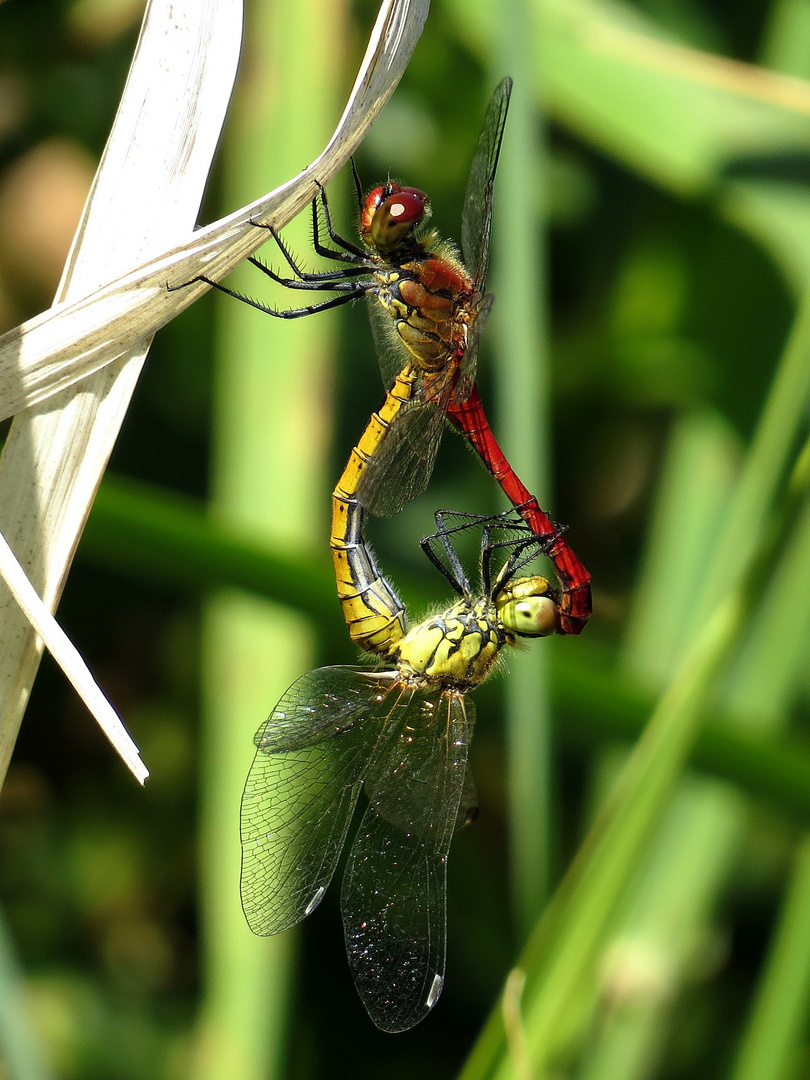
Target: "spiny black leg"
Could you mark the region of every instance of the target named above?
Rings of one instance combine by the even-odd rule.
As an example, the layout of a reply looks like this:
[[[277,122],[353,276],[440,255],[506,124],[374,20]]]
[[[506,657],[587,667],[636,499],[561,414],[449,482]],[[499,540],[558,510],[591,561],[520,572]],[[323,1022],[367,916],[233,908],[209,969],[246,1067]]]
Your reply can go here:
[[[287,309],[277,310],[254,299],[235,291],[220,283],[201,275],[196,280],[202,281],[222,292],[264,313],[280,319],[296,319],[353,302],[362,294],[352,291],[319,303],[296,309]]]
[[[489,526],[485,526],[482,532],[481,550],[480,557],[480,568],[483,591],[486,596],[491,595],[491,569],[492,549],[490,541],[491,530]]]
[[[504,541],[492,542],[491,537],[491,529],[487,527],[482,538],[481,565],[482,583],[485,595],[489,596],[494,599],[516,572],[519,555],[529,546],[534,544],[531,538],[525,539],[512,538]],[[506,546],[512,546],[512,551],[496,575],[494,587],[492,581],[492,559],[494,552]],[[522,565],[534,558],[536,552],[532,551]]]
[[[479,514],[468,512],[448,510],[442,510],[435,512],[434,516],[439,526],[439,518],[442,522],[440,530],[449,534],[488,524],[494,527],[513,528],[522,528],[526,523],[516,515],[514,507],[497,514]],[[460,518],[462,523],[451,527],[444,526],[444,518]]]
[[[298,279],[305,281],[325,282],[332,280],[341,280],[348,277],[359,276],[366,272],[366,266],[357,266],[343,267],[337,270],[311,273],[302,270],[279,233],[272,227],[271,233],[284,258]],[[297,287],[288,279],[281,278],[263,264],[260,260],[250,256],[250,261],[273,279],[288,287]]]
[[[314,198],[311,203],[313,222],[313,241],[316,251],[324,257],[336,261],[354,263],[358,257],[366,259],[368,254],[362,250],[332,231],[329,220],[328,205],[326,201],[325,190],[321,184],[315,181],[320,193],[320,197],[323,201],[330,234],[335,242],[347,250],[341,252],[330,249],[320,244],[319,233],[318,206],[318,197]],[[252,226],[270,231],[279,246],[288,258],[288,253],[274,226],[261,222],[251,221]]]
[[[341,251],[325,246],[321,240],[321,225],[318,210],[317,201],[313,199],[312,210],[312,225],[313,247],[320,256],[335,261],[351,264],[357,264],[361,259],[365,260],[366,254],[352,244],[333,230],[326,197],[325,190],[321,186],[321,203],[323,207],[328,231],[334,242],[338,243],[345,249]]]
[[[353,155],[350,159],[351,167],[358,205],[358,210],[362,212],[363,204],[363,190],[361,182],[354,157]]]
[[[450,533],[456,532],[464,528],[469,528],[473,522],[467,522],[463,525],[448,529],[445,523],[445,517],[466,517],[475,515],[466,515],[460,512],[438,510],[434,515],[437,531],[422,541],[423,549],[434,564],[440,567],[444,575],[457,591],[463,595],[468,595],[470,591],[469,581],[458,556],[449,538]],[[435,543],[440,543],[444,551],[447,563],[442,562],[434,547]]]
[[[494,599],[519,570],[531,562],[540,554],[545,554],[550,546],[560,534],[556,532],[551,538],[540,538],[536,534],[490,544],[486,552],[482,552],[482,577],[486,594]],[[490,567],[492,552],[505,546],[513,546],[513,550],[496,576],[494,586],[490,593]]]
[[[366,282],[352,281],[349,275],[355,274],[353,270],[331,272],[323,274],[305,274],[303,280],[298,278],[285,278],[276,273],[273,269],[256,257],[250,255],[247,260],[269,278],[288,289],[350,291],[354,291],[360,295],[368,291]],[[365,272],[363,268],[357,268],[356,274],[361,274]]]
[[[420,540],[420,545],[424,553],[449,584],[454,591],[463,596],[465,595],[465,585],[468,589],[466,577],[461,570],[459,576],[453,573],[444,563],[433,547],[434,542],[439,538],[433,535]]]
[[[320,237],[320,225],[317,213],[313,214],[313,229],[315,250],[324,257],[346,262],[355,262],[358,258],[367,261],[368,253],[363,249],[339,234],[333,226],[325,189],[322,185],[318,184],[321,195],[321,199],[327,231],[332,242],[343,248],[343,252],[336,251],[321,244]]]

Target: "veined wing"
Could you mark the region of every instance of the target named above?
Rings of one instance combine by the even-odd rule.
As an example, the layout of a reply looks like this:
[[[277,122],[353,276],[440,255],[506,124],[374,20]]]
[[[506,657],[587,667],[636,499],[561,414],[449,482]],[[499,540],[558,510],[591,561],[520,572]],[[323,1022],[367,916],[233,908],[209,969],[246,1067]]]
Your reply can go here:
[[[479,298],[475,311],[475,319],[470,329],[468,346],[460,363],[459,376],[453,391],[452,398],[454,404],[464,403],[472,391],[476,375],[480,336],[486,321],[491,311],[494,300],[493,294],[487,294]]]
[[[478,795],[474,777],[469,763],[465,775],[461,799],[455,824],[456,831],[472,823],[478,815]],[[469,702],[468,707],[468,719],[469,715]]]
[[[374,293],[368,293],[366,300],[370,323],[378,361],[385,389],[389,390],[397,377],[412,357],[397,331],[395,322],[390,313],[384,309]]]
[[[384,1031],[405,1031],[423,1019],[437,1002],[443,985],[446,947],[446,872],[449,847],[457,821],[467,773],[467,751],[473,728],[474,706],[462,696],[434,689],[414,691],[402,722],[366,778],[370,802],[354,841],[344,877],[341,901],[347,951],[356,987],[374,1023]]]
[[[372,515],[384,517],[393,516],[425,490],[432,474],[443,432],[447,409],[453,389],[453,369],[448,365],[446,372],[436,380],[429,395],[423,395],[404,406],[391,424],[379,448],[369,460],[357,487],[358,502]]]
[[[289,688],[256,736],[257,751],[246,782],[241,805],[242,872],[241,879],[242,904],[249,927],[260,936],[278,933],[298,923],[318,905],[332,877],[364,779],[385,732],[392,701],[388,696],[396,677],[394,672],[377,672],[355,667],[326,667],[306,673]]]
[[[489,102],[471,167],[462,214],[462,252],[464,261],[479,291],[483,293],[488,267],[490,246],[493,190],[497,166],[512,89],[512,79],[507,77],[499,83]]]

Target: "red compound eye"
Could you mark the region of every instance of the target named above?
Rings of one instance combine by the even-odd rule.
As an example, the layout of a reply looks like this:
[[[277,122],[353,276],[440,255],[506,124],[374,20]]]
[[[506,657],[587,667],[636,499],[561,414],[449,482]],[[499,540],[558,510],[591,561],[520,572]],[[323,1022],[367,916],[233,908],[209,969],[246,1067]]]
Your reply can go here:
[[[387,212],[393,221],[401,224],[405,223],[412,224],[421,220],[424,216],[427,203],[427,196],[417,189],[407,188],[401,188],[383,200],[379,208],[383,213]]]
[[[370,229],[372,220],[383,199],[391,192],[386,192],[386,187],[378,186],[370,191],[363,204],[361,212],[360,228],[361,236],[365,239],[367,234]]]
[[[366,198],[361,215],[361,234],[363,241],[381,253],[388,252],[397,247],[424,218],[428,212],[429,200],[424,193],[415,188],[403,187],[395,183],[390,182],[384,186],[373,189]]]

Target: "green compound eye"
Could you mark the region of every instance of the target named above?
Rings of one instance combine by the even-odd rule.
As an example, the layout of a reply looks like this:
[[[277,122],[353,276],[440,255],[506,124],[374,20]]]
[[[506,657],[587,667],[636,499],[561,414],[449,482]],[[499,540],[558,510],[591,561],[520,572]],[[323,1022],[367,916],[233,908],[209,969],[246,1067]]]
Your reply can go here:
[[[522,636],[531,637],[548,636],[557,632],[559,612],[555,596],[547,580],[541,577],[517,579],[502,593],[496,602],[500,619],[505,629],[510,632]]]
[[[509,601],[500,612],[501,620],[507,630],[522,636],[547,636],[555,633],[557,626],[557,605],[548,597],[536,597],[531,599],[515,600]]]

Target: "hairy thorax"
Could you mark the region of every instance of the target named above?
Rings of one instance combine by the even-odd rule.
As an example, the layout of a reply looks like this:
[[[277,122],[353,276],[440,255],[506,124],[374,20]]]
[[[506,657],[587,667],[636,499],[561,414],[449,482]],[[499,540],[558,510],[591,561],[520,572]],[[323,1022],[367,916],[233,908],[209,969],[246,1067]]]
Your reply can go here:
[[[473,282],[461,263],[443,254],[436,253],[417,257],[398,265],[377,269],[374,275],[378,284],[376,298],[391,318],[397,333],[421,370],[428,372],[439,371],[453,357],[460,358],[467,348],[468,328],[472,319]]]
[[[472,604],[463,601],[413,627],[401,641],[396,654],[400,676],[407,681],[428,681],[461,688],[468,688],[477,685],[487,677],[505,644],[512,643],[512,637],[504,630],[490,601],[483,597]]]

